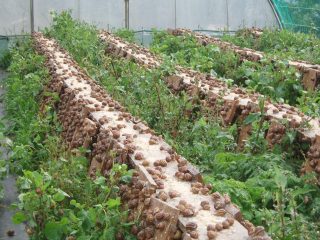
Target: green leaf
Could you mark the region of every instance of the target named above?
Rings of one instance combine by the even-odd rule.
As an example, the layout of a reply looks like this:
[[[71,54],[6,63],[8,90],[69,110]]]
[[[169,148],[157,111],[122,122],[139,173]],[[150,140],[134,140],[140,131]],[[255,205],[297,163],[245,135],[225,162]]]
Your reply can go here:
[[[121,203],[120,198],[115,198],[117,199],[110,199],[107,201],[107,205],[109,209],[115,208],[120,206]]]
[[[53,199],[58,202],[62,201],[66,198],[64,197],[70,197],[69,195],[60,189],[57,189],[57,193],[54,194]]]
[[[28,218],[25,214],[21,212],[17,212],[12,218],[13,223],[16,224],[20,224],[27,220]]]
[[[130,183],[132,179],[132,176],[128,175],[125,175],[121,177],[121,181],[125,183]]]
[[[111,228],[106,228],[103,232],[103,239],[107,240],[111,240],[115,239],[116,229],[113,227],[109,227]]]
[[[106,184],[106,178],[102,176],[101,176],[97,178],[95,178],[97,179],[93,182],[98,185],[103,186]]]
[[[287,183],[287,177],[278,169],[275,170],[275,175],[274,179],[278,187],[279,187],[284,191],[286,187]]]
[[[31,188],[31,181],[29,179],[22,177],[24,178],[20,178],[19,181],[20,188],[26,190]]]
[[[292,192],[292,195],[294,198],[300,195],[304,195],[310,192],[313,192],[317,190],[313,189],[307,189],[303,188],[299,188],[295,190]]]
[[[43,178],[42,174],[39,173],[35,171],[31,174],[33,174],[33,179],[36,187],[41,187],[43,183]]]
[[[259,120],[261,116],[261,114],[259,113],[252,113],[248,115],[244,121],[244,125],[245,124],[247,125]]]
[[[47,239],[54,240],[60,240],[62,238],[63,234],[63,225],[61,223],[53,222],[48,222],[45,226],[44,232]]]
[[[76,202],[77,201],[73,199],[70,201],[70,205],[71,205],[77,208],[81,209],[82,207],[80,203]]]

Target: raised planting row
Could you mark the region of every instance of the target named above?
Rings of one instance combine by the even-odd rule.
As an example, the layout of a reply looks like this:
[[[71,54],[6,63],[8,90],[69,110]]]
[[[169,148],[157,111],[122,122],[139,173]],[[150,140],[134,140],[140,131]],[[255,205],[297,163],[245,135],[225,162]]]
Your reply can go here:
[[[215,37],[208,36],[204,34],[190,31],[192,30],[182,29],[177,29],[168,31],[174,35],[180,35],[185,34],[194,36],[200,44],[204,45],[213,44],[218,46],[223,49],[231,50],[240,55],[242,59],[250,61],[261,61],[264,57],[264,53],[262,52],[247,48],[242,48],[233,44],[234,43],[227,42]],[[312,64],[307,62],[301,61],[288,61],[289,65],[294,67],[300,71],[303,75],[302,83],[305,89],[311,90],[315,90],[320,82],[320,65]]]
[[[210,195],[211,186],[203,183],[200,175],[197,170],[167,144],[140,120],[130,115],[119,103],[115,101],[99,86],[82,71],[73,60],[55,41],[45,38],[41,33],[34,33],[34,40],[36,49],[47,57],[47,63],[52,79],[49,86],[50,90],[59,94],[60,98],[58,105],[58,116],[63,126],[63,137],[71,148],[84,146],[91,149],[91,160],[89,173],[93,178],[100,173],[106,176],[114,163],[125,163],[135,169],[132,180],[130,184],[120,186],[120,192],[123,200],[130,210],[129,220],[140,219],[140,224],[132,226],[132,231],[140,239],[248,239],[269,239],[261,227],[255,227],[243,219],[240,212],[231,202],[227,195],[223,196],[216,192]]]
[[[244,31],[247,31],[251,34],[256,38],[260,38],[258,37],[262,36],[263,32],[263,29],[259,28],[252,27],[252,28],[245,29]]]
[[[293,67],[288,66],[285,61],[274,62],[270,57],[268,57],[259,62],[247,61],[242,61],[239,55],[230,50],[222,50],[217,46],[213,44],[204,46],[199,44],[195,37],[191,35],[174,36],[166,31],[154,31],[152,44],[150,46],[150,51],[154,53],[163,55],[164,59],[168,59],[172,62],[185,67],[189,67],[195,70],[215,76],[231,85],[235,85],[244,87],[250,91],[257,92],[278,102],[284,102],[294,106],[298,105],[305,95],[312,95],[312,93],[304,91],[301,81],[301,76],[297,70]]]
[[[5,220],[9,222],[12,220],[15,224],[25,223],[17,227],[22,230],[26,225],[26,231],[31,239],[66,239],[70,240],[79,239],[89,239],[93,240],[104,239],[131,240],[137,239],[130,232],[131,223],[127,222],[128,211],[121,209],[121,201],[118,190],[119,182],[124,183],[131,179],[132,170],[127,170],[127,165],[115,164],[110,172],[108,180],[101,176],[93,181],[88,174],[89,165],[87,149],[68,149],[61,136],[62,127],[57,118],[57,109],[59,98],[57,94],[47,91],[46,87],[51,78],[45,63],[45,56],[37,54],[34,48],[32,39],[28,37],[10,50],[12,60],[8,69],[8,76],[4,81],[5,92],[3,100],[6,109],[5,118],[8,123],[5,134],[12,141],[6,141],[11,150],[8,161],[10,172],[14,172],[18,176],[17,183],[19,191],[19,197],[14,205],[19,211],[10,207],[15,214],[11,220],[10,216]],[[26,239],[28,238],[19,238],[19,232],[14,232],[2,225],[4,239],[6,232],[16,234],[13,238]],[[52,101],[44,102],[44,97],[52,96]]]
[[[315,64],[320,64],[320,53],[319,49],[320,43],[320,39],[313,33],[307,34],[299,32],[294,32],[290,30],[283,29],[279,30],[265,29],[261,30],[257,30],[253,32],[249,29],[242,29],[237,32],[235,36],[228,35],[224,35],[222,39],[229,42],[241,47],[247,47],[258,51],[262,51],[266,54],[270,54],[276,57],[283,59],[293,60],[300,61],[304,61]]]
[[[262,101],[263,96],[258,94],[252,94],[243,89],[236,87],[229,88],[226,84],[208,75],[177,66],[174,73],[167,77],[165,81],[170,89],[174,92],[186,91],[190,96],[199,96],[204,105],[209,107],[215,112],[219,112],[226,125],[238,121],[241,123],[248,117],[250,113],[261,113],[265,120],[272,122],[265,138],[268,140],[271,147],[280,142],[286,131],[289,128],[297,130],[300,134],[299,141],[311,143],[311,147],[308,153],[308,160],[301,170],[302,174],[307,172],[314,171],[318,174],[318,181],[320,178],[320,153],[317,149],[320,133],[320,124],[319,119],[313,119],[300,112],[294,107],[284,104],[275,104],[268,100]],[[133,59],[136,62],[148,68],[153,68],[161,65],[161,60],[155,56],[146,49],[135,44],[130,44],[115,36],[107,32],[103,31],[99,35],[100,39],[107,44],[107,52],[129,59]],[[239,135],[239,145],[241,146],[250,133],[251,129],[250,124],[246,125],[244,124]],[[222,100],[223,104],[219,104]]]

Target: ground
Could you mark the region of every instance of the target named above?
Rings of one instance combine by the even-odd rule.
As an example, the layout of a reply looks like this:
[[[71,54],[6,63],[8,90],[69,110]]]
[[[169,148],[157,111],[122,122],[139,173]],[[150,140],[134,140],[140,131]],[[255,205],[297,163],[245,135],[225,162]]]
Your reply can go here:
[[[14,175],[8,174],[3,181],[4,193],[4,199],[0,203],[0,240],[8,240],[6,239],[14,240],[24,240],[28,238],[24,230],[24,225],[20,224],[21,225],[16,225],[12,223],[11,219],[14,212],[8,208],[12,203],[16,202],[18,195],[16,184],[16,178]],[[0,70],[0,94],[1,97],[4,91],[2,85],[3,80],[7,74]],[[4,107],[2,101],[0,103],[0,118],[4,117]],[[3,153],[2,158],[7,158],[7,151],[2,147],[0,147],[0,151]],[[9,231],[15,235],[11,237],[8,235]]]

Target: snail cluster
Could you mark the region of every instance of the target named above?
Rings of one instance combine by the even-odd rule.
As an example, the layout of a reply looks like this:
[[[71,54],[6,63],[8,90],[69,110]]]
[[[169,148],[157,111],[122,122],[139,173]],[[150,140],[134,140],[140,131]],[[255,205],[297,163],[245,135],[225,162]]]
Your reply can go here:
[[[89,113],[82,107],[85,103],[84,99],[75,97],[79,90],[74,91],[68,88],[63,84],[63,80],[70,78],[81,79],[86,76],[69,56],[53,42],[50,43],[43,39],[41,39],[41,35],[35,32],[34,38],[39,40],[35,47],[38,52],[44,54],[47,58],[46,65],[52,78],[52,80],[47,90],[59,93],[60,100],[56,107],[58,111],[58,117],[63,127],[62,135],[66,142],[69,144],[70,148],[76,148],[82,146],[88,147],[90,144],[92,136],[94,136],[97,128],[95,123],[88,118]],[[48,50],[48,45],[52,48],[57,48],[61,51],[56,55]],[[55,55],[61,60],[57,61],[52,60]],[[71,69],[65,67],[68,65],[72,65]]]
[[[263,29],[256,27],[252,27],[245,30],[248,31],[253,37],[258,38],[263,34]]]
[[[176,36],[186,35],[191,35],[195,37],[196,39],[201,45],[205,46],[209,44],[214,44],[225,50],[232,50],[240,55],[242,60],[257,61],[261,60],[263,58],[263,54],[261,52],[255,51],[251,49],[245,48],[241,48],[231,43],[223,41],[220,39],[215,37],[209,36],[189,30],[185,29],[175,29],[174,31],[170,30],[168,31],[173,35],[178,35]]]
[[[278,123],[274,121],[273,120],[268,130],[266,138],[270,147],[274,146],[276,144],[280,144],[284,135],[286,131],[286,127],[285,126]]]
[[[146,49],[141,47],[134,43],[131,43],[130,46],[124,41],[120,38],[115,36],[108,32],[102,30],[99,34],[99,38],[104,42],[108,44],[108,46],[106,50],[106,52],[114,54],[116,56],[127,58],[127,59],[132,60],[148,68],[160,67],[160,61],[156,56]]]
[[[307,154],[308,158],[308,162],[306,164],[301,170],[302,174],[306,173],[307,172],[314,171],[317,173],[318,183],[320,182],[320,137],[318,137],[312,141],[311,146]]]

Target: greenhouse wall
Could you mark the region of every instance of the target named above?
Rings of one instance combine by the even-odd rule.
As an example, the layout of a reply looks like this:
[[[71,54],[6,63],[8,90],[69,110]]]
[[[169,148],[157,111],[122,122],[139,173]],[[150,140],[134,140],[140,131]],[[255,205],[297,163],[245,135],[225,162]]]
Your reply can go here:
[[[129,27],[134,30],[157,28],[170,28],[181,27],[195,29],[218,30],[229,30],[233,31],[243,27],[278,27],[277,19],[268,0],[177,0],[129,0]],[[91,23],[96,25],[100,28],[112,29],[125,27],[125,0],[53,0],[33,0],[34,11],[34,29],[38,30],[50,25],[52,18],[49,12],[71,9],[74,17]],[[0,35],[13,35],[31,31],[31,19],[30,0],[0,0]]]
[[[30,5],[29,1],[23,0],[0,0],[0,35],[13,35],[20,34],[24,32],[28,32],[29,33],[31,29],[30,26]]]

